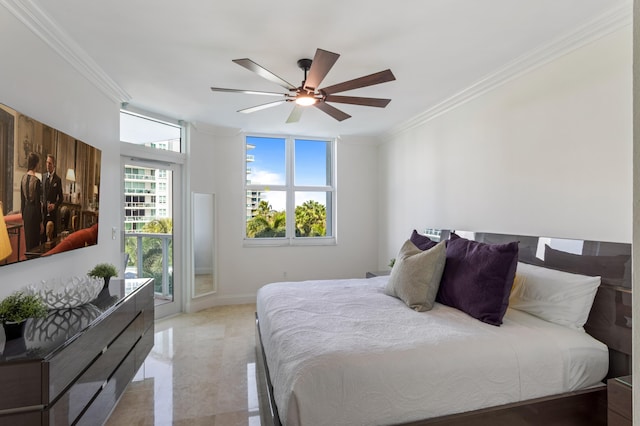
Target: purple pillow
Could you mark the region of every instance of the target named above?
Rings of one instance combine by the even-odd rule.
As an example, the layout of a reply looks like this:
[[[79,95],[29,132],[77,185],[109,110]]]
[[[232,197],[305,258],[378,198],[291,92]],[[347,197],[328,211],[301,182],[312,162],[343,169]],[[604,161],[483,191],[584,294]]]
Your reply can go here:
[[[438,244],[434,241],[428,237],[420,234],[414,229],[411,235],[410,240],[416,247],[423,251],[430,249]]]
[[[436,301],[456,308],[483,322],[498,326],[502,324],[502,320],[508,306],[510,292],[514,281],[518,258],[518,242],[512,242],[504,244],[490,244],[469,240],[452,233],[446,249],[446,262]]]

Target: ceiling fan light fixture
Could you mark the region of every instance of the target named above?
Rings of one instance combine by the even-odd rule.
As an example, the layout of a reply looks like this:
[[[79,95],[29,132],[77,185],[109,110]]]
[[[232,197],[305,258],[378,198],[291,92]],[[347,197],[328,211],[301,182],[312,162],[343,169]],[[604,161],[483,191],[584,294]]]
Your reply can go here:
[[[285,88],[289,93],[281,93],[211,87],[212,91],[219,92],[244,93],[254,95],[265,95],[283,97],[281,100],[239,110],[240,113],[249,113],[285,103],[295,102],[295,106],[286,122],[289,123],[298,122],[304,108],[308,106],[314,106],[338,121],[342,121],[352,116],[329,104],[329,102],[384,108],[392,100],[388,99],[335,95],[338,93],[375,85],[395,80],[395,76],[389,69],[329,86],[321,86],[323,80],[341,55],[318,48],[313,59],[306,58],[298,60],[298,67],[304,71],[304,78],[301,85],[297,87],[277,76],[248,58],[234,59],[233,62],[266,79]]]
[[[296,98],[295,103],[302,106],[308,106],[312,105],[316,103],[316,98],[310,95],[300,95]]]

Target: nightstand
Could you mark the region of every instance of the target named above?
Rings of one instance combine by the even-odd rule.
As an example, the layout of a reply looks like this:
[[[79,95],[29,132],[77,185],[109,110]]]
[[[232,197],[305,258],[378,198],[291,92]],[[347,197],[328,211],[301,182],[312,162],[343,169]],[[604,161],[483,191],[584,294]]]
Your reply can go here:
[[[383,271],[367,271],[366,274],[366,278],[370,278],[380,276],[390,275],[391,271],[389,270],[385,270]]]
[[[608,426],[632,426],[632,376],[625,376],[611,379],[607,380],[608,409]]]

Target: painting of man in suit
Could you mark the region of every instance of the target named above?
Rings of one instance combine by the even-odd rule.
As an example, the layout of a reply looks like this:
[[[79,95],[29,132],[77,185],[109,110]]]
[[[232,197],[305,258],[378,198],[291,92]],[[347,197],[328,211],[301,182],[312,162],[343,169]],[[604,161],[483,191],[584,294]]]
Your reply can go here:
[[[46,166],[47,174],[43,177],[44,183],[43,212],[43,220],[45,228],[50,220],[53,224],[53,237],[57,236],[59,231],[58,228],[58,216],[59,208],[63,200],[62,182],[56,171],[55,157],[49,153],[46,158]]]

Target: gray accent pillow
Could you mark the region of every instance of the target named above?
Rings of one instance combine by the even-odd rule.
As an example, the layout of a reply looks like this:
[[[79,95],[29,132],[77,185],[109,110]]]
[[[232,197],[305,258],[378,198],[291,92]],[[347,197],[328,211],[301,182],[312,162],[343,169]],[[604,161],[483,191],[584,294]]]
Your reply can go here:
[[[420,312],[432,310],[439,287],[446,260],[446,248],[444,240],[430,249],[422,251],[408,239],[400,249],[390,275],[386,288],[386,294],[399,298],[410,308]]]

